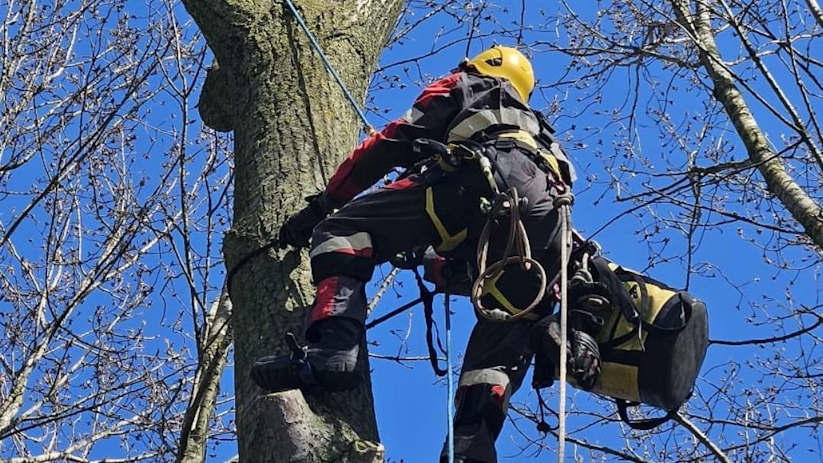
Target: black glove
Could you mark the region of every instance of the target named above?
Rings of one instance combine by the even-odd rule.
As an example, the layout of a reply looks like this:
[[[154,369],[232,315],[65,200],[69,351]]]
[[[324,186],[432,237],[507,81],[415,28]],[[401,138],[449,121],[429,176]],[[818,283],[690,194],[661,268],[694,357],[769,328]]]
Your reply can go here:
[[[567,353],[567,366],[569,374],[583,390],[590,390],[596,385],[601,369],[601,360],[598,344],[593,336],[578,328],[589,327],[597,324],[598,320],[589,313],[572,310],[569,314],[569,324],[570,328],[565,348]],[[536,362],[533,385],[538,388],[548,387],[553,383],[554,369],[560,357],[561,333],[560,326],[560,313],[539,320],[532,329],[530,335],[530,345],[536,356]]]
[[[301,248],[308,247],[313,230],[318,223],[324,219],[332,209],[326,205],[322,198],[321,194],[306,197],[306,200],[309,204],[298,213],[288,218],[281,228],[278,236],[280,249],[286,248],[289,245],[295,248]]]
[[[608,286],[600,282],[587,282],[575,279],[568,285],[568,298],[569,304],[568,308],[570,312],[578,310],[588,312],[600,318],[606,319],[612,310],[612,307],[616,305],[614,296]],[[597,333],[588,332],[595,337]]]
[[[587,391],[592,389],[596,384],[600,374],[602,361],[600,355],[598,344],[594,338],[586,332],[577,330],[572,330],[570,334],[572,344],[571,351],[572,353],[568,360],[569,373],[576,381],[579,387]]]
[[[423,248],[418,248],[401,252],[397,254],[392,258],[388,260],[393,266],[403,270],[411,270],[422,264],[423,260]]]
[[[457,258],[446,258],[438,255],[432,247],[428,247],[422,257],[422,264],[424,268],[424,279],[429,282],[434,283],[438,292],[443,292],[448,288],[450,294],[468,296],[470,295],[473,281],[470,273],[469,264],[465,259]]]

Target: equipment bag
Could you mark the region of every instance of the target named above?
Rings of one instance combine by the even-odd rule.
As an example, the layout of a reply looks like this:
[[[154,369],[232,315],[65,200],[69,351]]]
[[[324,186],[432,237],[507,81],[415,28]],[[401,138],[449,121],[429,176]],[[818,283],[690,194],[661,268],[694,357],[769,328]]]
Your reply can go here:
[[[649,277],[619,266],[602,257],[596,257],[591,260],[591,273],[595,280],[608,286],[617,306],[606,319],[598,340],[603,364],[599,380],[593,391],[615,399],[622,419],[634,429],[650,429],[670,419],[691,394],[708,347],[708,318],[705,304],[685,291],[679,291]],[[650,405],[667,411],[666,417],[630,421],[626,408],[640,403]]]

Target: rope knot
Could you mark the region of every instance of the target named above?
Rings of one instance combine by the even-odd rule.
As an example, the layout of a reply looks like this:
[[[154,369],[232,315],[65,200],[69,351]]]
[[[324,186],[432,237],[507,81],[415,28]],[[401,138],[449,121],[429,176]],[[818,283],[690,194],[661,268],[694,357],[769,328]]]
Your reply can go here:
[[[559,207],[567,206],[571,206],[574,202],[574,195],[571,193],[563,193],[555,197],[555,204]]]

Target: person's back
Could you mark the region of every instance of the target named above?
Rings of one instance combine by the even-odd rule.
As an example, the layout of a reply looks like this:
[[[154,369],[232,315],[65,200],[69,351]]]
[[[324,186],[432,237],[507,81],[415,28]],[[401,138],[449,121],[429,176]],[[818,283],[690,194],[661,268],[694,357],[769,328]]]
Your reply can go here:
[[[571,178],[559,166],[565,159],[544,160],[548,147],[540,146],[541,123],[527,103],[535,81],[529,61],[514,48],[494,47],[461,64],[455,72],[427,86],[406,115],[365,140],[338,168],[323,193],[310,198],[310,205],[285,223],[280,233],[281,244],[302,247],[309,244],[313,277],[317,285],[317,296],[307,316],[306,338],[310,345],[296,356],[266,356],[255,363],[250,374],[259,386],[270,393],[301,387],[305,392],[345,390],[359,384],[363,373],[358,363],[367,313],[365,288],[376,266],[407,250],[431,246],[440,254],[458,253],[471,262],[487,216],[482,204],[493,197],[493,189],[516,189],[523,201],[519,212],[528,234],[532,254],[551,272],[557,270],[559,250],[558,215],[553,198],[569,189]],[[479,318],[468,346],[458,387],[455,423],[455,462],[496,462],[494,443],[505,420],[509,398],[520,386],[531,361],[528,333],[537,318],[550,315],[554,301],[547,296],[531,316],[504,325]],[[494,167],[492,184],[473,161],[451,163],[443,159],[369,194],[355,197],[397,166],[411,168],[428,156],[413,144],[418,138],[478,148]],[[527,304],[528,288],[541,284],[530,275],[508,270],[484,289],[484,305],[515,315]],[[505,226],[492,235],[491,259],[502,252]]]

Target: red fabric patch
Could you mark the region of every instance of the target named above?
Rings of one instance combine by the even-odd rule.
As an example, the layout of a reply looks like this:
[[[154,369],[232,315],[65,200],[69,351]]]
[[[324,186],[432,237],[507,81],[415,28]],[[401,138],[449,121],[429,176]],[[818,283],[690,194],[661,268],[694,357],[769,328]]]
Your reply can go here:
[[[436,289],[440,290],[444,290],[446,286],[446,281],[443,275],[443,270],[445,265],[446,259],[440,256],[432,261],[432,274]]]
[[[418,186],[418,183],[414,181],[411,177],[408,177],[403,179],[389,184],[384,187],[386,189],[398,190],[410,188]]]
[[[370,185],[363,186],[355,184],[351,177],[352,172],[366,157],[370,155],[379,141],[391,138],[398,132],[398,127],[403,124],[407,124],[405,120],[399,119],[390,123],[379,132],[366,138],[356,149],[352,151],[338,168],[330,180],[326,190],[335,202],[342,204],[347,202]]]
[[[311,322],[315,322],[327,318],[331,316],[333,311],[333,300],[338,288],[338,277],[329,277],[324,279],[318,284],[315,302],[311,312]]]
[[[449,96],[451,90],[455,85],[460,76],[460,73],[455,73],[431,84],[424,89],[422,93],[415,102],[415,106],[422,110],[426,108],[435,97]]]
[[[494,399],[498,406],[502,407],[505,395],[505,388],[501,385],[494,385],[490,388]]]

